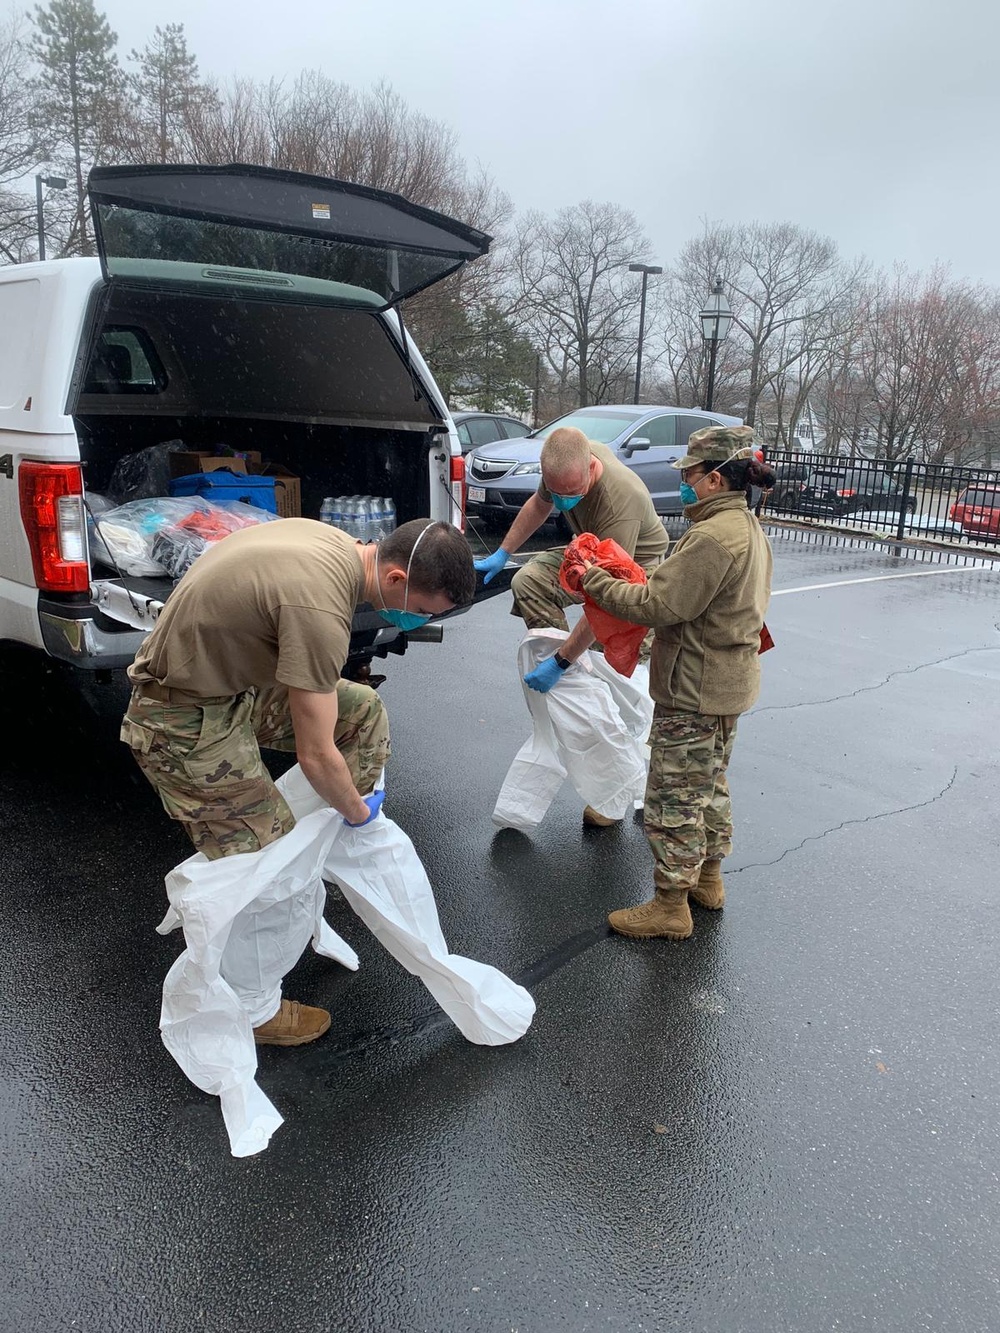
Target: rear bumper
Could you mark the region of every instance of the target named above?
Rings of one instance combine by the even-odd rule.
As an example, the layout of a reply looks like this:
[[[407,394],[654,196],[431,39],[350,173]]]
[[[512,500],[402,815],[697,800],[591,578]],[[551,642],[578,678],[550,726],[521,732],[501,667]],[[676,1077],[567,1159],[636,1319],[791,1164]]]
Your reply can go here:
[[[39,600],[38,617],[43,649],[51,657],[84,670],[119,670],[129,667],[148,632],[117,625],[106,617],[90,602],[74,606],[44,599]],[[366,608],[355,613],[349,658],[356,660],[404,652],[408,641],[434,641],[435,635],[408,635],[389,625],[372,609]],[[508,591],[517,566],[511,563],[493,579],[488,587],[479,582],[472,604],[477,604]],[[451,613],[452,617],[465,612],[470,608],[462,607]]]
[[[466,510],[474,515],[486,515],[502,513],[516,514],[531,496],[535,493],[535,489],[521,491],[481,488],[485,490],[485,501],[469,500],[467,492]],[[477,483],[470,483],[473,487]]]
[[[44,649],[51,657],[85,670],[111,670],[128,668],[146,635],[142,631],[109,629],[91,610],[75,615],[60,608],[42,603],[39,609],[39,621]]]

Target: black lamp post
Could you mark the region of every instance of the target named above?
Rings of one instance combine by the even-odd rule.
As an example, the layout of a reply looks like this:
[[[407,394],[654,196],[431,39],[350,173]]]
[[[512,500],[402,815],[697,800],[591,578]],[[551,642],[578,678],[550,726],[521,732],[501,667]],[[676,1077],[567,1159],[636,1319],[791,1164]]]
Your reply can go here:
[[[634,403],[639,404],[641,370],[648,276],[662,274],[662,267],[634,263],[629,265],[629,271],[642,273],[642,283],[637,355],[634,391]]]
[[[65,178],[35,174],[36,196],[37,227],[39,260],[46,260],[45,246],[42,186],[55,189],[66,190],[68,183]]]
[[[729,304],[724,295],[721,277],[717,276],[706,305],[700,312],[703,338],[710,345],[708,385],[705,406],[706,411],[712,410],[714,389],[717,349],[719,342],[725,339],[732,324],[733,316]]]

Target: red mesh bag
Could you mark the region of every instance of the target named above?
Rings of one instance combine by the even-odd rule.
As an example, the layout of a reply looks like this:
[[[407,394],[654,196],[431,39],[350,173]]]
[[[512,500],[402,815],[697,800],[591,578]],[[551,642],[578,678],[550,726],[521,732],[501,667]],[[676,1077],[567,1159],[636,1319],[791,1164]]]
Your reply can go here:
[[[598,641],[603,645],[605,658],[612,667],[626,678],[632,675],[638,662],[641,645],[648,631],[646,626],[633,624],[615,617],[601,608],[583,591],[582,580],[586,570],[585,559],[617,578],[635,584],[646,584],[647,572],[612,539],[600,540],[587,532],[573,539],[566,548],[559,576],[562,587],[573,596],[582,597],[587,619]]]

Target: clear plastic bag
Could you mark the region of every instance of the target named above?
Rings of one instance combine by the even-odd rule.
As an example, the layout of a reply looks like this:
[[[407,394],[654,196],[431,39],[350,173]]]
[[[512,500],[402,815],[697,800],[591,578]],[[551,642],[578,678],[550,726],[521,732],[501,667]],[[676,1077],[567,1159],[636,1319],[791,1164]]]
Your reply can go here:
[[[275,520],[276,515],[252,506],[236,502],[218,505],[198,497],[176,498],[159,497],[133,501],[96,516],[95,525],[114,565],[124,573],[136,576],[161,576],[165,574],[178,579],[210,544],[241,528]]]

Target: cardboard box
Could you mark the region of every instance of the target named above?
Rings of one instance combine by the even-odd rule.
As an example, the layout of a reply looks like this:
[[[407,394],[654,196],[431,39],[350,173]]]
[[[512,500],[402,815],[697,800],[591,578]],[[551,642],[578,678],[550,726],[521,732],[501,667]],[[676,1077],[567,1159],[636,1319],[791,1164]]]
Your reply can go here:
[[[200,472],[208,472],[222,468],[232,471],[271,477],[275,480],[275,498],[279,517],[301,517],[301,483],[299,478],[278,464],[263,465],[259,451],[245,451],[247,459],[232,457],[219,457],[206,451],[170,452],[171,476],[178,477]]]

